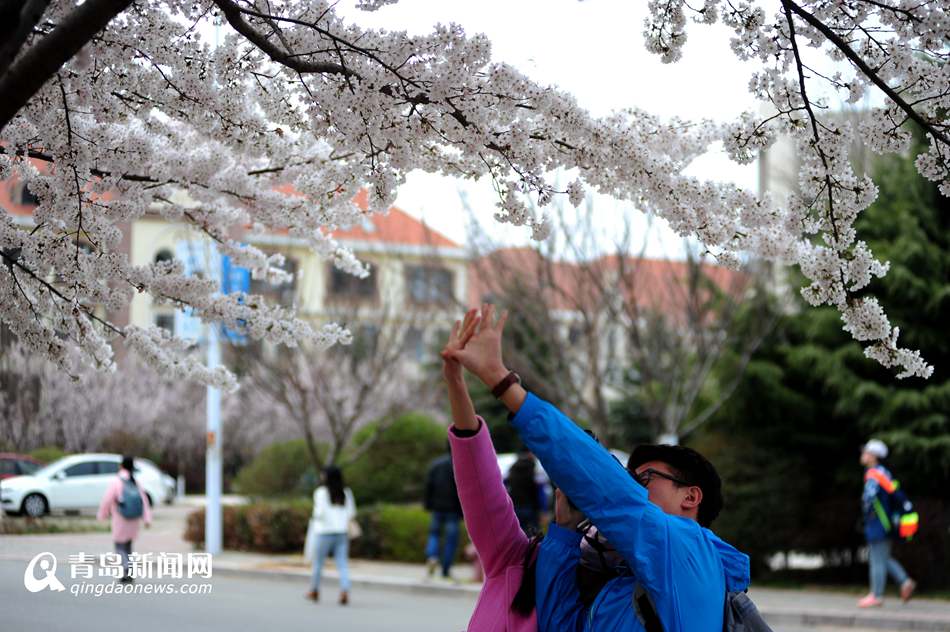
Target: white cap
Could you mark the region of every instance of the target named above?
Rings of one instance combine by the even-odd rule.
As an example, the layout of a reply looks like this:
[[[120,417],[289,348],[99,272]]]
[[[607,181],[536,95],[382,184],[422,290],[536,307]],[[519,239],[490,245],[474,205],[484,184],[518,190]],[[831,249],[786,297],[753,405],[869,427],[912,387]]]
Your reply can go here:
[[[884,442],[878,439],[871,439],[863,446],[862,451],[867,452],[881,459],[887,458],[888,453],[888,447]]]

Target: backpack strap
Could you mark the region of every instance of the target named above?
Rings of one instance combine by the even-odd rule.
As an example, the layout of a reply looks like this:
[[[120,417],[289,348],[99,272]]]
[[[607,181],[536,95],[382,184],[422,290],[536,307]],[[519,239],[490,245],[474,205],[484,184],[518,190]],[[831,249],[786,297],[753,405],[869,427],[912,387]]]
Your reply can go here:
[[[633,608],[640,622],[643,626],[646,632],[664,632],[664,628],[657,613],[651,597],[641,584],[636,583],[633,594]]]
[[[897,488],[896,482],[894,481],[883,472],[876,468],[869,468],[865,473],[865,481],[871,480],[875,480],[884,491],[889,494],[893,493]]]
[[[892,529],[891,522],[878,497],[875,497],[872,503],[872,506],[878,519],[881,523],[886,533],[890,533]]]

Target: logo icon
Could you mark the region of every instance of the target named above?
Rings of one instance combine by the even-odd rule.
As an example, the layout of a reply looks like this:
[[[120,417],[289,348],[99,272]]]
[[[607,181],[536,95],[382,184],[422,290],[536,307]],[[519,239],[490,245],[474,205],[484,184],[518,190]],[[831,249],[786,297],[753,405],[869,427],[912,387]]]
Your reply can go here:
[[[47,588],[54,592],[65,591],[65,586],[56,578],[57,559],[51,552],[44,552],[37,555],[31,560],[26,569],[24,575],[24,586],[30,592],[35,593]],[[35,568],[37,564],[43,573],[45,573],[45,577],[37,578],[35,574]]]

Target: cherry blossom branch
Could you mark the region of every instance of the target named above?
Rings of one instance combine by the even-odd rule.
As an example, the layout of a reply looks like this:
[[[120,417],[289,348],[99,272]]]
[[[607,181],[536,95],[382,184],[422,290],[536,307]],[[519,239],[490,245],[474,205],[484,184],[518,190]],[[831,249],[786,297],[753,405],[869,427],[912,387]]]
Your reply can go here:
[[[214,0],[215,4],[219,7],[231,26],[275,62],[301,73],[338,74],[344,76],[359,76],[343,65],[326,62],[309,62],[298,58],[290,52],[286,53],[282,51],[254,28],[244,19],[243,13],[264,19],[273,19],[275,17],[242,8],[229,0]],[[293,21],[309,26],[314,26],[300,21]],[[292,21],[287,18],[282,18],[287,21]]]
[[[923,117],[880,77],[878,73],[873,69],[840,37],[831,29],[817,18],[790,0],[782,0],[783,6],[796,14],[821,33],[833,44],[871,81],[914,121],[935,139],[950,147],[950,139],[934,126],[932,122]]]
[[[87,317],[99,323],[107,329],[120,336],[125,337],[125,333],[107,321],[102,319],[96,315],[84,305],[63,295],[56,287],[38,275],[32,270],[24,265],[19,260],[19,256],[8,253],[5,249],[0,249],[0,255],[6,262],[7,267],[14,266],[24,272],[36,282],[42,286],[52,295],[82,311]]]

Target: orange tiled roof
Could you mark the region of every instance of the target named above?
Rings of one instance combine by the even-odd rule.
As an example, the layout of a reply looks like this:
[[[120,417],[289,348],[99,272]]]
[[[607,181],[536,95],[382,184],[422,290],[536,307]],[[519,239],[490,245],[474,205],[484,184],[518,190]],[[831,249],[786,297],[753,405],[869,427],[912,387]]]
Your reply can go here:
[[[457,243],[397,207],[391,207],[387,214],[367,214],[366,218],[370,225],[354,226],[348,229],[334,231],[333,236],[342,240],[364,242],[372,242],[399,245],[462,248]],[[16,177],[0,181],[0,207],[13,215],[27,217],[33,214],[34,206],[19,203],[19,182]],[[362,189],[354,198],[354,202],[364,210],[368,210],[368,192]],[[277,186],[277,191],[290,195],[300,195],[289,185]],[[46,168],[48,164],[35,162],[39,168]],[[274,232],[287,232],[282,229]]]
[[[373,228],[367,231],[368,226],[357,225],[345,230],[341,229],[333,232],[334,238],[349,241],[376,242],[417,246],[434,246],[452,248],[461,248],[461,246],[444,235],[436,231],[397,207],[392,206],[386,214],[370,213],[366,216]],[[364,188],[354,198],[354,203],[364,210],[368,210],[368,193]]]
[[[670,314],[682,312],[688,297],[687,286],[690,267],[688,262],[646,258],[607,256],[585,265],[559,261],[547,261],[537,250],[530,248],[502,248],[470,262],[468,278],[468,302],[475,306],[488,295],[498,296],[506,293],[495,276],[502,272],[508,279],[511,270],[521,271],[515,282],[523,284],[527,295],[535,295],[539,292],[548,306],[554,309],[574,311],[601,301],[601,292],[622,293],[629,305]],[[724,293],[738,298],[744,292],[749,280],[746,274],[714,265],[702,264],[702,273]],[[613,275],[623,271],[623,281],[611,280]],[[608,279],[607,287],[600,288],[604,278]]]

